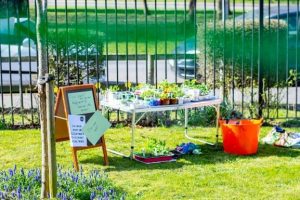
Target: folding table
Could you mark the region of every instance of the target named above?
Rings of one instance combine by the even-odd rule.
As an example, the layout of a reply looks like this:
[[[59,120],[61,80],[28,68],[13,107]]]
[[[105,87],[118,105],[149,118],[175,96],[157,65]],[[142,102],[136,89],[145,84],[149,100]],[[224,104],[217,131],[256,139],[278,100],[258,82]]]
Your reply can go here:
[[[184,134],[186,138],[211,145],[214,145],[218,143],[218,130],[219,128],[218,121],[220,114],[220,105],[222,100],[218,98],[213,99],[205,100],[194,102],[190,102],[182,104],[166,105],[152,106],[148,106],[140,108],[137,108],[118,103],[116,101],[112,102],[104,101],[106,100],[100,102],[103,114],[108,110],[118,110],[132,115],[131,136],[131,142],[130,155],[128,156],[120,152],[108,149],[109,152],[126,157],[134,158],[135,135],[135,127],[137,123],[141,120],[146,113],[167,111],[184,110],[185,112],[185,129]],[[207,106],[214,107],[216,111],[216,142],[215,144],[202,140],[194,138],[188,135],[188,110],[195,108],[205,107]],[[142,114],[137,118],[138,113]]]

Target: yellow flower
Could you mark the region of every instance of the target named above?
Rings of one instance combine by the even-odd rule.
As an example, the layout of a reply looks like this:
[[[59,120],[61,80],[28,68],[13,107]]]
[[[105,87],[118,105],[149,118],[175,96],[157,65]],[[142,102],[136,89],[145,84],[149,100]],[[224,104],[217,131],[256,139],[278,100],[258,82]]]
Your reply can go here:
[[[139,90],[140,89],[145,85],[143,83],[139,83],[138,86]]]
[[[56,85],[54,88],[54,93],[57,93],[58,91],[58,87]]]
[[[96,83],[95,86],[98,90],[99,89],[101,88],[101,83]]]
[[[126,85],[126,87],[130,89],[132,84],[130,83],[132,82],[127,82]]]

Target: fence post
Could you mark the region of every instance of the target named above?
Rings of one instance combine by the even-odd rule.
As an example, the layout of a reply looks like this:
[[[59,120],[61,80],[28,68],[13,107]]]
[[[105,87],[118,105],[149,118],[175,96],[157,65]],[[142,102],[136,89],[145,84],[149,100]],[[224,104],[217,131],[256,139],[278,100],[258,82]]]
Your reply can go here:
[[[264,18],[264,0],[259,0],[259,44],[258,67],[258,88],[258,101],[259,105],[258,112],[259,117],[262,117],[263,103],[263,72],[262,68],[263,48],[263,40]]]
[[[54,127],[54,90],[53,85],[54,77],[50,75],[46,74],[46,92],[47,118],[47,132],[48,138],[47,136],[48,142],[48,153],[49,173],[49,192],[50,198],[54,198],[56,197],[57,189],[57,176],[56,155],[56,148],[55,137],[54,132],[55,134]]]
[[[148,64],[149,68],[148,75],[148,79],[147,81],[148,83],[153,85],[154,83],[154,56],[152,55],[148,55]]]

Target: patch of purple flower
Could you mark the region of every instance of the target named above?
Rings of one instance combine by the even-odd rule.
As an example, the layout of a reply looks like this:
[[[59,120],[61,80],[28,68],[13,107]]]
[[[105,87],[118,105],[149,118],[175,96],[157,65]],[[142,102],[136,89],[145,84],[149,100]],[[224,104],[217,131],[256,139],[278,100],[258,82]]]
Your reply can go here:
[[[115,199],[125,199],[125,194],[122,193],[114,189],[112,183],[107,179],[107,175],[102,172],[97,171],[93,170],[89,174],[85,174],[81,169],[79,173],[75,172],[71,170],[65,171],[58,165],[58,175],[57,173],[58,181],[58,188],[57,199],[66,200],[73,200],[78,199],[78,200]],[[39,169],[31,169],[27,171],[22,168],[18,171],[15,165],[14,168],[6,171],[0,171],[0,199],[16,199],[20,200],[27,199],[39,199],[41,184],[41,174]]]

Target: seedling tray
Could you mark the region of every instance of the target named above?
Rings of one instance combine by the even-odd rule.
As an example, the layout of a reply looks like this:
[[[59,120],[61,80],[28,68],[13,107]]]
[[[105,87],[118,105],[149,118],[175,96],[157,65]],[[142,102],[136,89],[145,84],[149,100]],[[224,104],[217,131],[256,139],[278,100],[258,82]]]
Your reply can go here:
[[[152,164],[156,163],[171,162],[175,161],[177,160],[173,158],[173,155],[160,156],[156,157],[146,157],[148,158],[139,155],[135,155],[134,158],[136,161],[141,162],[145,164]]]

